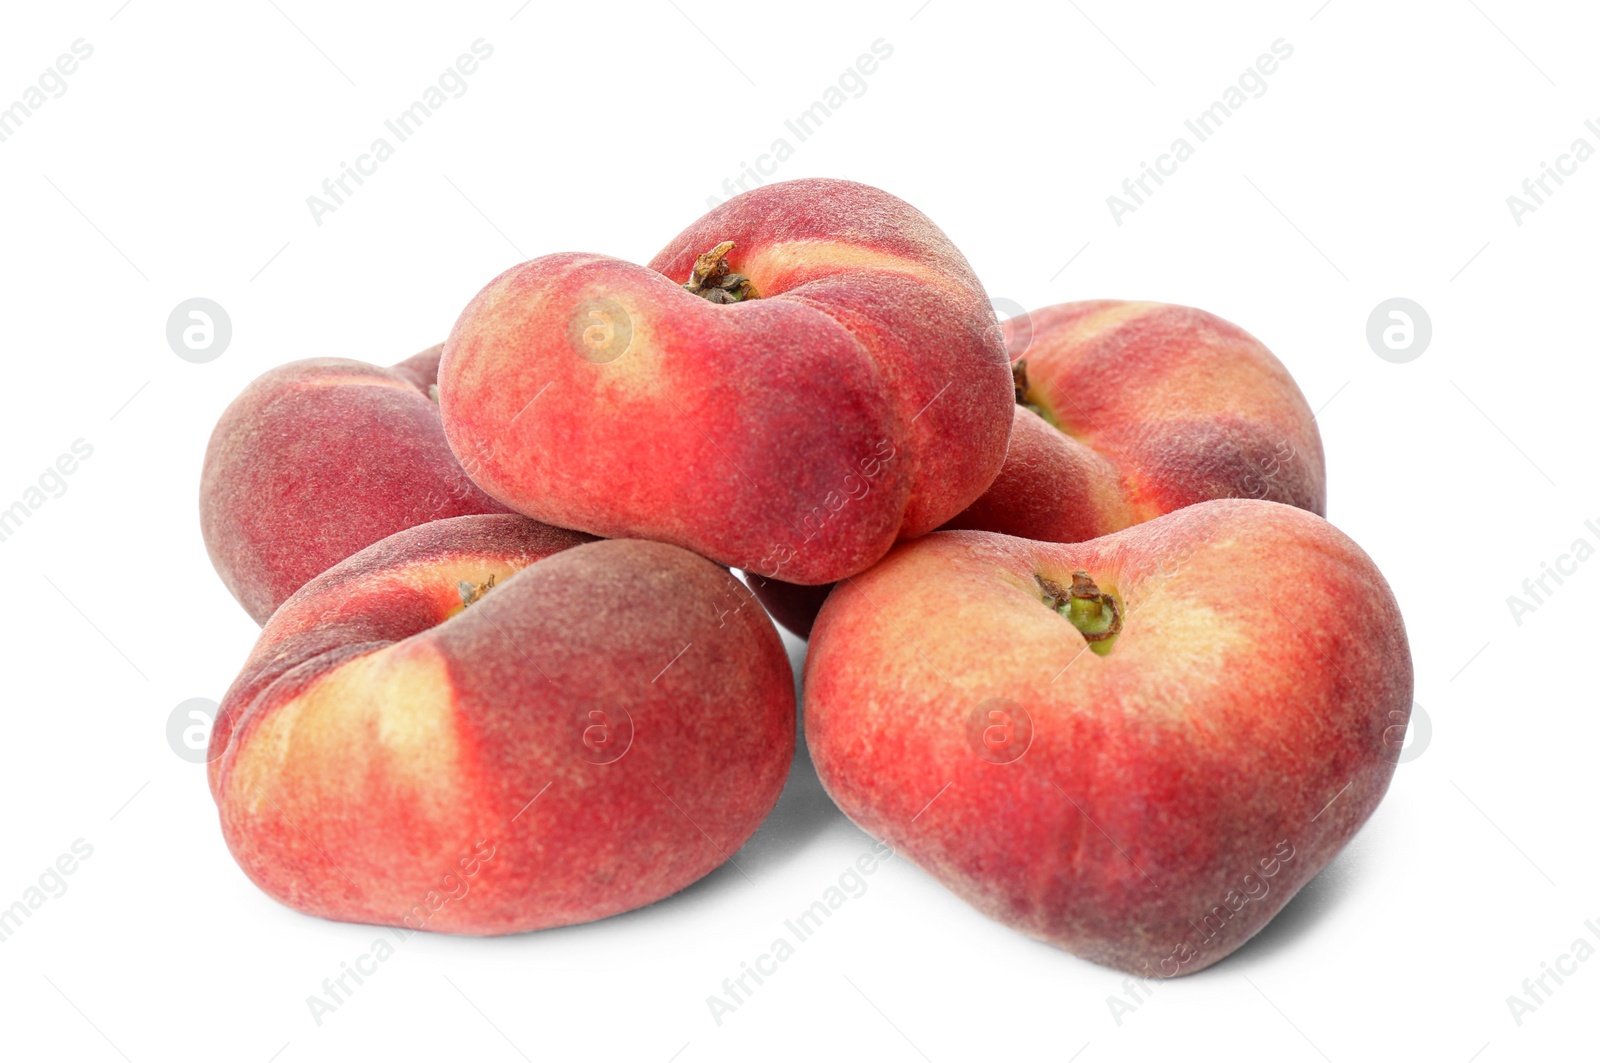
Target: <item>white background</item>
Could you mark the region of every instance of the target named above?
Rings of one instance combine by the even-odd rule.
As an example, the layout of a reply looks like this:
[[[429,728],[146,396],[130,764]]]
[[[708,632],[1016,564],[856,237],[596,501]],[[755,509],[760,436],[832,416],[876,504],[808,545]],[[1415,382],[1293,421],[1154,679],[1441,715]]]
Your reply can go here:
[[[1,508],[81,437],[94,454],[0,551],[5,582],[0,905],[10,904],[80,837],[94,853],[0,950],[4,1054],[11,1059],[285,1061],[366,1058],[702,1060],[1533,1059],[1592,1055],[1600,962],[1587,962],[1518,1026],[1505,999],[1600,921],[1600,865],[1593,842],[1599,560],[1585,564],[1518,625],[1505,601],[1600,518],[1594,482],[1597,158],[1517,225],[1505,200],[1600,118],[1596,15],[1581,5],[1343,0],[1218,5],[1077,3],[576,4],[318,5],[299,0],[10,5],[0,37],[0,107],[82,37],[95,53],[0,149],[0,303],[6,311]],[[375,930],[303,918],[258,893],[226,853],[200,767],[173,755],[164,724],[184,698],[220,698],[257,631],[212,574],[198,532],[195,490],[206,436],[226,401],[269,366],[315,354],[391,363],[440,339],[481,284],[524,256],[588,249],[644,262],[779,136],[795,149],[772,179],[823,175],[869,181],[921,207],[963,248],[992,294],[1030,307],[1095,296],[1198,304],[1252,330],[1288,364],[1318,415],[1328,456],[1330,517],[1383,567],[1405,611],[1430,736],[1356,841],[1254,941],[1215,969],[1168,983],[1117,1023],[1107,1002],[1123,978],[985,921],[904,860],[892,861],[719,1027],[705,1004],[871,844],[828,803],[803,755],[776,813],[730,866],[668,901],[603,923],[491,941],[418,934],[319,1027],[305,998],[371,946]],[[1294,55],[1144,206],[1115,224],[1105,200],[1281,37]],[[481,36],[494,57],[342,207],[315,224],[305,202]],[[233,319],[232,345],[208,365],[180,361],[164,338],[168,312],[196,295],[219,301]],[[1433,319],[1432,345],[1406,365],[1380,360],[1364,338],[1369,312],[1395,295],[1417,300]],[[804,144],[783,128],[880,37],[894,55]]]

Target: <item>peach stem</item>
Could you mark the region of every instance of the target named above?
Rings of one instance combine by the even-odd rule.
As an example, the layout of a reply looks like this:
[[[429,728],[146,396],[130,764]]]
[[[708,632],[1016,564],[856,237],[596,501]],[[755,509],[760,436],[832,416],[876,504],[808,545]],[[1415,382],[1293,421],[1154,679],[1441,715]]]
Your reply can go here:
[[[1012,364],[1012,371],[1015,402],[1037,414],[1053,427],[1061,428],[1054,416],[1040,403],[1034,400],[1030,393],[1026,358],[1022,358]]]
[[[474,584],[466,580],[458,580],[458,589],[462,602],[463,608],[470,606],[479,600],[491,589],[496,585],[496,575],[491,573],[486,582],[478,584]]]
[[[733,272],[724,257],[736,245],[731,241],[722,241],[713,248],[697,257],[689,281],[683,285],[684,289],[713,303],[726,304],[741,302],[755,297],[749,277]]]
[[[1088,573],[1082,570],[1074,572],[1072,586],[1065,590],[1058,584],[1042,576],[1035,576],[1049,606],[1070,621],[1097,654],[1106,654],[1122,628],[1122,614],[1119,604],[1112,594],[1102,591]]]

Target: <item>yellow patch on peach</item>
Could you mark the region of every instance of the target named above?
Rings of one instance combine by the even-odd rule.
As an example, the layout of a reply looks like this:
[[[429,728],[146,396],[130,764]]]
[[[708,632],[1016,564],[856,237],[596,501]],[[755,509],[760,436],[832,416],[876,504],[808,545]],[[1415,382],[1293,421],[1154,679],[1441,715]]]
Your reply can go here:
[[[580,361],[590,363],[597,400],[631,402],[643,397],[656,397],[667,393],[667,383],[661,370],[662,357],[650,326],[650,310],[628,302],[617,293],[590,289],[574,304],[573,319],[567,331],[567,341]]]
[[[738,270],[750,277],[758,295],[773,286],[774,279],[784,277],[798,270],[810,276],[830,275],[845,270],[871,269],[897,273],[942,287],[953,285],[950,275],[887,252],[843,241],[797,240],[762,246],[745,255],[735,255],[739,261]]]
[[[1064,328],[1052,336],[1052,342],[1075,348],[1096,335],[1113,330],[1129,320],[1142,316],[1154,309],[1160,308],[1163,304],[1146,301],[1118,303],[1083,315],[1068,328]]]
[[[654,344],[640,337],[640,318],[634,317],[635,336],[626,353],[612,361],[594,365],[588,370],[593,375],[591,409],[606,408],[627,409],[639,403],[663,401],[670,397],[670,377],[663,369],[663,359],[660,351]]]
[[[1167,695],[1164,703],[1180,714],[1194,699],[1194,692],[1183,689],[1184,682],[1210,682],[1204,678],[1218,674],[1214,662],[1234,652],[1251,652],[1250,633],[1210,604],[1205,594],[1216,585],[1208,580],[1193,589],[1185,585],[1182,561],[1163,572],[1154,572],[1127,584],[1112,567],[1100,567],[1090,570],[1100,589],[1115,596],[1122,613],[1123,629],[1110,653],[1101,658],[1088,654],[1074,667],[1144,668],[1131,663],[1149,656],[1159,659],[1159,672],[1182,679]],[[1039,573],[1064,588],[1072,585],[1072,568],[1042,565]],[[1036,582],[1007,579],[1034,598],[1040,596]]]
[[[328,374],[310,377],[296,382],[292,385],[292,390],[298,391],[317,390],[346,386],[381,387],[416,393],[416,387],[407,381],[387,379],[382,377],[356,374]]]
[[[232,763],[227,786],[238,809],[254,814],[283,814],[281,802],[312,805],[320,793],[343,791],[355,802],[364,799],[378,775],[393,793],[423,810],[458,807],[469,784],[458,769],[460,753],[448,666],[440,654],[426,643],[410,639],[346,662],[317,680],[297,698],[267,710]]]
[[[1163,304],[1151,302],[1127,302],[1114,304],[1086,314],[1072,322],[1052,331],[1049,338],[1050,347],[1077,350],[1096,336],[1114,330],[1130,320],[1140,317]],[[1082,440],[1087,438],[1073,426],[1070,409],[1059,409],[1049,400],[1052,393],[1050,363],[1030,359],[1031,385],[1028,398],[1046,420],[1069,436]]]
[[[521,568],[502,557],[456,555],[443,562],[421,562],[397,566],[372,574],[368,587],[375,589],[404,589],[420,593],[435,602],[438,612],[432,624],[437,624],[461,612],[464,608],[459,585],[464,582],[476,587],[487,584],[491,578],[499,585]]]
[[[431,595],[440,606],[440,622],[462,612],[467,607],[461,596],[460,584],[465,583],[475,588],[485,587],[484,594],[493,593],[493,587],[486,587],[492,578],[495,584],[502,583],[517,571],[520,567],[506,563],[504,559],[476,559],[456,557],[446,563],[409,566],[397,572],[404,582]]]
[[[1203,660],[1213,660],[1235,648],[1243,649],[1251,643],[1236,617],[1231,619],[1201,600],[1174,597],[1170,604],[1157,595],[1152,595],[1127,612],[1119,645],[1112,651],[1136,649],[1141,645],[1160,646],[1165,667],[1187,669],[1191,663],[1198,667]],[[1215,671],[1209,666],[1201,671]]]
[[[1102,478],[1092,481],[1087,492],[1089,505],[1101,515],[1101,528],[1122,528],[1151,519],[1161,513],[1154,505],[1137,506],[1128,498],[1120,478],[1116,476],[1115,468],[1108,461],[1103,463],[1105,471]]]

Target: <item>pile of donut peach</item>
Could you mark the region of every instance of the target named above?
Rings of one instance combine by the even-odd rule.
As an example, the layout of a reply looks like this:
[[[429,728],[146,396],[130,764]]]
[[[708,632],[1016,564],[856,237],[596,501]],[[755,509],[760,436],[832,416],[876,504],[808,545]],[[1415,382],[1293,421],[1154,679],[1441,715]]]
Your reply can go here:
[[[826,792],[861,830],[998,922],[1095,962],[1154,977],[1189,973],[1221,960],[1255,933],[1357,832],[1388,788],[1412,702],[1411,654],[1393,593],[1366,553],[1325,520],[1324,453],[1311,409],[1283,365],[1249,332],[1196,308],[1106,300],[1053,305],[1000,323],[965,257],[927,216],[886,192],[849,181],[802,180],[761,187],[711,209],[644,266],[592,253],[551,254],[510,268],[480,290],[441,345],[387,368],[338,357],[296,361],[261,375],[222,414],[205,455],[200,516],[207,549],[225,584],[263,630],[216,715],[207,769],[226,844],[248,877],[283,905],[324,918],[472,935],[517,933],[599,919],[660,901],[729,862],[774,807],[793,764],[799,728]],[[795,678],[775,622],[807,640],[798,728]]]

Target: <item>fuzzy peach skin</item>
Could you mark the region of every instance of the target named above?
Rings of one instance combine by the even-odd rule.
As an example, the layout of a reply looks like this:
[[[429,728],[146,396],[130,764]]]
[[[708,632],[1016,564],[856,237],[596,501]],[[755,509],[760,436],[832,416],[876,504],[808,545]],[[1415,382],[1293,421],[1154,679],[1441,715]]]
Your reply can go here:
[[[1054,305],[1005,322],[1005,335],[1026,377],[1005,467],[982,497],[945,526],[992,531],[1055,542],[1075,542],[1105,534],[1199,502],[1220,498],[1256,498],[1285,503],[1322,515],[1326,505],[1325,469],[1320,437],[1311,409],[1283,364],[1251,334],[1201,309],[1159,303],[1101,300]]]
[[[481,515],[439,521],[390,536],[313,579],[274,614],[219,711],[212,737],[210,779],[227,845],[247,875],[269,895],[298,911],[331,919],[479,935],[503,934],[588,921],[639,907],[674,893],[720,866],[751,835],[777,800],[794,750],[794,681],[776,630],[729,572],[676,546],[640,541],[594,541],[513,515]]]
[[[982,493],[1002,465],[1012,414],[1006,353],[987,298],[965,259],[934,224],[904,201],[864,184],[820,179],[779,183],[741,194],[708,212],[644,267],[595,254],[556,254],[523,263],[496,277],[465,309],[446,343],[439,381],[445,434],[476,482],[508,506],[537,519],[610,537],[641,536],[688,547],[717,562],[802,584],[822,584],[864,570],[898,539],[926,533],[961,511]],[[745,301],[719,305],[686,290],[697,257],[729,241],[725,263],[753,284]]]
[[[315,358],[285,364],[258,377],[224,411],[210,438],[203,465],[200,492],[201,531],[212,563],[230,592],[259,624],[306,581],[361,549],[397,531],[439,518],[508,511],[468,479],[446,444],[436,403],[429,398],[442,344],[387,369],[349,359]]]
[[[1325,514],[1325,469],[1320,437],[1311,411],[1287,370],[1259,341],[1237,327],[1202,310],[1159,303],[1102,300],[1055,305],[1003,323],[1005,339],[1027,385],[1017,404],[1005,464],[983,495],[943,527],[984,530],[1053,542],[1078,542],[1104,535],[1199,502],[1220,498],[1259,498]],[[785,627],[806,638],[822,596],[775,581],[752,585],[759,599]]]
[[[1403,622],[1389,587],[1369,558],[1334,526],[1301,509],[1259,500],[1206,501],[1112,535],[1077,544],[1049,544],[985,532],[941,532],[899,547],[875,568],[838,586],[821,610],[810,644],[804,699],[807,744],[824,786],[845,813],[988,916],[1091,961],[1150,977],[1192,973],[1223,959],[1255,933],[1348,842],[1376,807],[1390,781],[1412,703],[1413,673]],[[1066,588],[1080,570],[1119,604],[1122,626],[1105,655],[1090,651],[1080,628],[1055,609],[1040,577]]]

